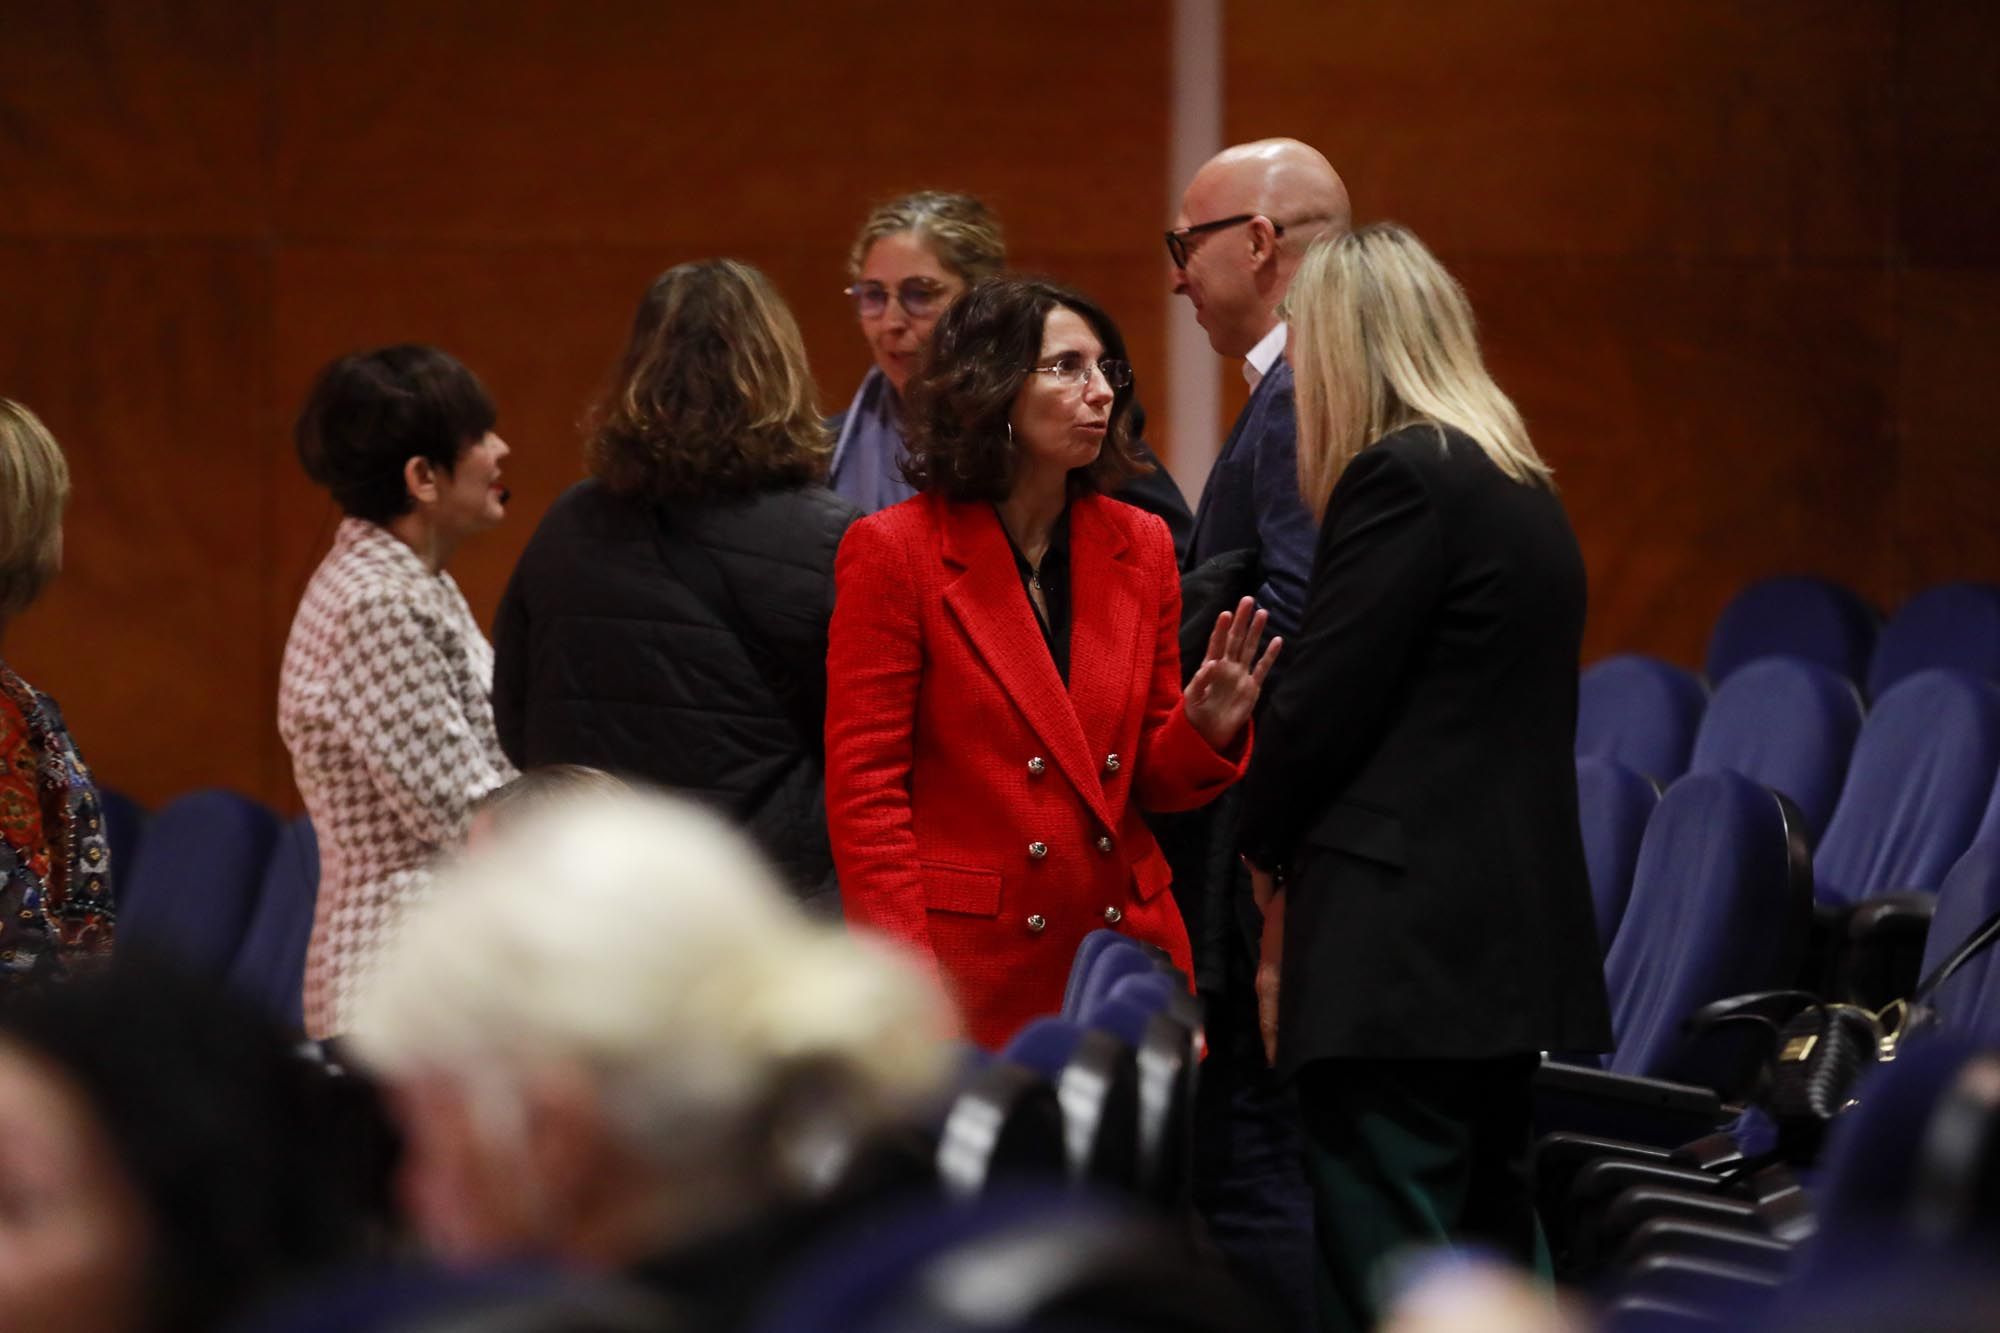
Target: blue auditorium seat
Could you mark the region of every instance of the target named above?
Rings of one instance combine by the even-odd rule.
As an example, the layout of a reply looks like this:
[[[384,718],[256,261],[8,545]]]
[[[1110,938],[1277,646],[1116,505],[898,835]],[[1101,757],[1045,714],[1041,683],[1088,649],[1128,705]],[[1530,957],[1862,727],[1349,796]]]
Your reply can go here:
[[[1689,772],[1736,771],[1789,797],[1804,815],[1808,830],[1816,840],[1824,831],[1838,799],[1865,712],[1860,693],[1851,681],[1818,664],[1794,658],[1774,657],[1743,665],[1712,693],[1697,735],[1689,765]]]
[[[1576,759],[1579,813],[1587,869],[1592,892],[1601,949],[1608,950],[1625,911],[1647,822],[1659,801],[1659,790],[1651,779],[1610,760],[1587,756]]]
[[[1172,1241],[1110,1199],[1066,1191],[1013,1189],[961,1206],[919,1200],[842,1231],[813,1250],[777,1284],[752,1327],[755,1333],[900,1333],[1019,1329],[1207,1329],[1211,1327],[1265,1327],[1243,1315],[1252,1300],[1231,1289],[1181,1288],[1179,1278],[1195,1275],[1175,1254]],[[1098,1280],[1104,1260],[1142,1256],[1151,1273]],[[1080,1282],[1088,1291],[1088,1313],[1065,1308],[1064,1291]]]
[[[1135,1053],[1138,1096],[1137,1186],[1141,1194],[1165,1209],[1185,1203],[1192,1183],[1195,1080],[1200,1057],[1197,1032],[1168,1014],[1152,988],[1133,984],[1154,979],[1134,977],[1120,983],[1112,997],[1095,1008],[1088,1025],[1110,1032]],[[1171,985],[1166,978],[1153,974],[1160,982]]]
[[[1636,655],[1622,655],[1604,659],[1583,672],[1579,683],[1579,708],[1575,752],[1578,756],[1605,757],[1665,784],[1684,773],[1707,698],[1706,686],[1692,673],[1659,659]]]
[[[1867,682],[1871,697],[1878,697],[1913,673],[1932,668],[1954,669],[1989,680],[2000,680],[2000,586],[1985,583],[1963,582],[1939,585],[1916,594],[1903,604],[1883,627],[1870,664]]]
[[[1061,1012],[1072,1017],[1081,1012],[1084,987],[1090,970],[1099,954],[1110,948],[1134,946],[1130,937],[1108,927],[1089,931],[1078,945],[1067,980]]]
[[[2000,909],[2000,842],[1977,842],[1953,868],[1940,888],[1917,975],[1927,978]],[[1972,956],[1928,998],[1940,1031],[2000,1048],[2000,943]]]
[[[163,954],[207,975],[224,977],[244,936],[258,888],[278,836],[279,819],[270,809],[247,797],[219,788],[184,794],[158,811],[151,821],[122,896],[117,932],[117,948]]]
[[[1796,575],[1766,578],[1748,585],[1731,600],[1718,617],[1709,640],[1704,670],[1712,686],[1719,686],[1743,665],[1768,656],[1787,656],[1815,662],[1847,680],[1864,680],[1880,626],[1878,613],[1848,587],[1822,578]]]
[[[1138,1076],[1134,1050],[1109,1032],[1053,1016],[1032,1020],[1001,1051],[1002,1058],[1032,1070],[1054,1085],[1062,1111],[1069,1169],[1072,1177],[1131,1190],[1137,1184]]]
[[[111,862],[110,884],[114,900],[121,899],[124,885],[133,872],[135,860],[149,817],[144,807],[134,798],[122,792],[108,788],[100,788],[99,793]]]
[[[1121,944],[1102,948],[1093,959],[1078,995],[1078,1008],[1073,1012],[1065,1012],[1064,1017],[1078,1019],[1089,1013],[1095,1005],[1103,1000],[1120,980],[1128,976],[1143,975],[1157,970],[1154,957],[1128,937],[1121,937]]]
[[[1803,956],[1811,919],[1811,877],[1804,844],[1792,822],[1797,817],[1777,795],[1734,772],[1688,775],[1668,789],[1648,824],[1625,917],[1604,964],[1612,1003],[1615,1047],[1605,1066],[1614,1073],[1660,1078],[1725,1090],[1736,1084],[1754,1059],[1754,1046],[1721,1036],[1691,1042],[1683,1024],[1697,1008],[1721,998],[1793,985]]]
[[[301,815],[285,825],[275,845],[258,892],[256,905],[230,970],[228,985],[272,1020],[295,1032],[303,1028],[302,996],[305,959],[313,925],[319,874],[318,844],[309,816]]]
[[[1820,902],[1845,906],[1875,895],[1909,889],[1933,890],[1972,842],[2000,771],[2000,690],[1983,680],[1952,671],[1926,670],[1907,677],[1877,700],[1860,732],[1841,794],[1813,858]]]

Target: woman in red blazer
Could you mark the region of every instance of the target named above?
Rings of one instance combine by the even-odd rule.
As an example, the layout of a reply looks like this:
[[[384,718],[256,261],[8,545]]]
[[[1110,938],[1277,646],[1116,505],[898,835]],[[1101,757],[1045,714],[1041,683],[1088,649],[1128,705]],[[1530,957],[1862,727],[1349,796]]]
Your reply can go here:
[[[1266,615],[1247,600],[1218,619],[1206,661],[1183,693],[1178,684],[1179,580],[1171,539],[1161,520],[1099,493],[1138,471],[1127,433],[1132,377],[1113,323],[1083,297],[1041,281],[999,277],[979,284],[938,322],[927,366],[910,385],[910,477],[920,494],[855,524],[839,551],[828,660],[827,787],[830,830],[846,918],[892,935],[932,960],[958,1000],[971,1037],[997,1047],[1030,1018],[1057,1010],[1075,947],[1088,931],[1108,925],[1162,947],[1189,970],[1189,942],[1168,888],[1169,870],[1139,811],[1196,808],[1240,777],[1250,754],[1249,718],[1279,642],[1257,656]]]

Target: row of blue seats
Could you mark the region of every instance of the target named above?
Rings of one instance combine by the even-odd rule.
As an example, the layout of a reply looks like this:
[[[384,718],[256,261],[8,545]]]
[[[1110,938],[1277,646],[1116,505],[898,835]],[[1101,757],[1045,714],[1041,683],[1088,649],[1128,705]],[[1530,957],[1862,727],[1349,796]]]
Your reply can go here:
[[[1885,623],[1874,608],[1846,586],[1811,576],[1782,576],[1751,583],[1723,609],[1711,631],[1705,661],[1707,681],[1719,685],[1746,663],[1770,656],[1792,656],[1815,662],[1846,678],[1864,684],[1870,697],[1878,697],[1913,672],[1938,666],[2000,680],[2000,586],[1971,582],[1941,584],[1913,595]]]
[[[1958,672],[1932,669],[1907,677],[1864,713],[1858,695],[1823,667],[1777,657],[1743,667],[1717,690],[1694,735],[1689,774],[1738,773],[1790,800],[1811,848],[1815,898],[1830,906],[1845,906],[1893,892],[1936,889],[1954,862],[1975,842],[2000,839],[2000,687]],[[1579,806],[1602,941],[1613,941],[1640,858],[1641,840],[1660,798],[1653,775],[1621,762],[1616,748],[1609,753],[1584,753],[1577,760]]]
[[[1752,585],[1723,613],[1710,644],[1707,678],[1656,658],[1626,653],[1601,660],[1584,671],[1580,683],[1577,754],[1613,758],[1663,783],[1698,768],[1697,744],[1706,717],[1743,674],[1778,658],[1813,664],[1822,680],[1813,698],[1800,698],[1787,706],[1824,713],[1851,732],[1867,699],[1880,700],[1908,677],[1930,669],[1945,669],[2000,683],[2000,586],[1971,583],[1942,585],[1914,597],[1875,637],[1873,614],[1851,591],[1815,578],[1785,578]]]
[[[301,1030],[304,961],[312,926],[319,872],[318,842],[307,816],[287,820],[254,799],[221,788],[185,793],[151,814],[130,797],[109,789],[103,793],[118,910],[117,949],[165,955],[202,974],[224,979],[231,989],[289,1030]]]
[[[1104,928],[1084,938],[1073,961],[1060,1012],[1031,1021],[996,1055],[968,1052],[966,1077],[943,1121],[937,1155],[939,1178],[950,1197],[974,1198],[996,1183],[1060,1179],[1137,1198],[1170,1216],[1184,1212],[1191,1188],[1194,1086],[1203,1042],[1200,1002],[1189,992],[1187,979],[1161,952]]]

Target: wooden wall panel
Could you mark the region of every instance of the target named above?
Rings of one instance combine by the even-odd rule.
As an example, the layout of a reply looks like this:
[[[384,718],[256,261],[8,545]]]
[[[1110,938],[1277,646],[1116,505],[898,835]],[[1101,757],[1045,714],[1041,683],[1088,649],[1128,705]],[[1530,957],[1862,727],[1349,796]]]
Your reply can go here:
[[[1982,369],[1996,349],[1991,263],[2000,205],[1991,57],[2000,50],[2000,18],[1991,7],[1892,0],[1604,6],[1557,0],[1511,6],[1242,0],[1230,7],[1226,83],[1231,138],[1289,132],[1321,146],[1344,173],[1362,220],[1392,217],[1412,225],[1468,284],[1494,367],[1558,468],[1593,578],[1586,656],[1635,649],[1698,664],[1714,612],[1750,578],[1806,570],[1841,578],[1888,607],[1925,582],[2000,570],[2000,528],[1991,521],[2000,462],[1966,427],[2000,412],[2000,389]],[[1907,270],[1911,255],[1957,272]]]
[[[1772,0],[1768,3],[1715,0],[1615,5],[1555,0],[1500,5],[1478,0],[1401,4],[1391,0],[1236,0],[1227,8],[1227,126],[1231,139],[1290,133],[1316,143],[1345,175],[1360,216],[1404,220],[1453,254],[1853,256],[1879,252],[1893,218],[1895,0]]]
[[[1089,26],[1117,42],[1078,40],[1074,6],[1038,0],[1008,10],[913,12],[882,0],[818,8],[766,0],[705,7],[618,0],[368,0],[337,6],[282,0],[45,4],[0,0],[0,293],[0,390],[41,408],[65,439],[78,473],[70,575],[8,641],[9,658],[66,701],[86,749],[110,781],[151,800],[203,783],[227,783],[291,806],[289,766],[273,726],[277,664],[293,607],[336,521],[330,504],[297,473],[288,429],[312,374],[335,354],[387,341],[433,340],[468,361],[492,389],[515,454],[511,523],[465,551],[455,570],[483,621],[543,507],[582,471],[577,420],[616,355],[645,282],[670,264],[728,253],[764,267],[799,314],[828,410],[844,406],[869,362],[841,289],[848,241],[871,202],[922,185],[973,190],[997,207],[1022,262],[1073,280],[1106,300],[1125,326],[1144,374],[1161,360],[1164,275],[1154,254],[1166,181],[1167,8],[1148,0],[1112,0],[1093,9]]]
[[[5,182],[5,207],[0,209],[0,236],[89,237],[93,236],[244,235],[266,222],[266,109],[271,21],[264,7],[227,0],[201,0],[172,4],[113,4],[98,0],[54,4],[0,1],[0,182]]]
[[[86,755],[104,780],[151,801],[212,782],[274,791],[267,737],[273,736],[275,657],[260,629],[266,596],[262,450],[269,431],[264,355],[270,296],[264,263],[252,247],[232,244],[162,241],[94,243],[0,241],[0,291],[8,294],[0,331],[0,392],[34,406],[65,447],[74,480],[63,573],[40,604],[8,632],[7,661],[60,701]]]

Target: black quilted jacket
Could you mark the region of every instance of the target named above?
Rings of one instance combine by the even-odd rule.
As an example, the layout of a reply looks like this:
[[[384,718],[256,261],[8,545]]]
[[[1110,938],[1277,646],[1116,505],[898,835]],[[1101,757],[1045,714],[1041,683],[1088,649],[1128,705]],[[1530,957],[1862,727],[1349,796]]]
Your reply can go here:
[[[819,722],[824,712],[826,634],[833,601],[833,563],[840,540],[859,510],[821,486],[769,493],[742,501],[659,507],[614,496],[592,480],[574,486],[549,509],[514,570],[496,620],[494,702],[501,743],[517,766],[586,763],[709,802],[749,831],[816,911],[836,912],[838,901],[826,831]],[[709,557],[707,562],[660,538],[670,524]],[[718,609],[718,589],[736,605]]]

